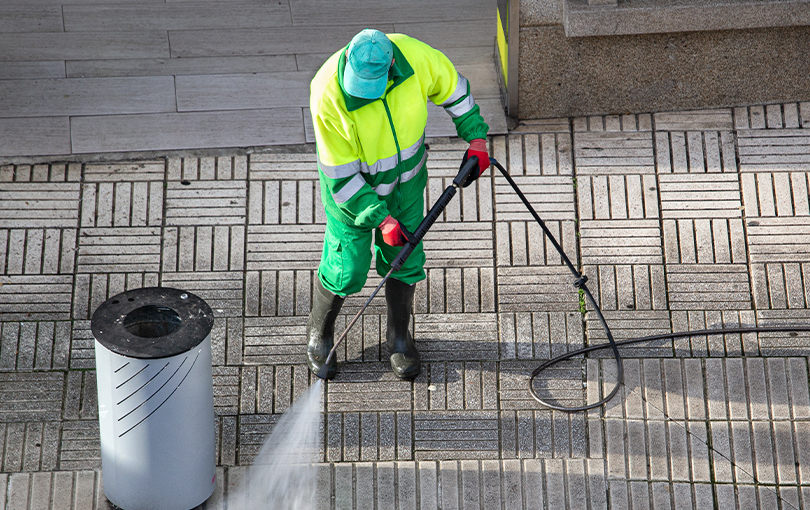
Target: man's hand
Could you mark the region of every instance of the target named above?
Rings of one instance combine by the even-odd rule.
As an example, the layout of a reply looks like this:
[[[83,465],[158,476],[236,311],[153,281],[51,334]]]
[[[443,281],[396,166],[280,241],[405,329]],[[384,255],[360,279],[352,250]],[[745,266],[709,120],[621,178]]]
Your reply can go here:
[[[483,139],[475,139],[470,142],[469,149],[465,152],[462,162],[462,166],[471,156],[475,156],[478,158],[479,166],[479,171],[477,174],[473,172],[463,186],[466,187],[476,180],[489,168],[490,164],[487,148],[487,142]]]
[[[379,226],[382,233],[384,242],[391,246],[404,246],[408,241],[409,234],[408,234],[406,229],[402,226],[400,222],[389,215],[383,221]]]

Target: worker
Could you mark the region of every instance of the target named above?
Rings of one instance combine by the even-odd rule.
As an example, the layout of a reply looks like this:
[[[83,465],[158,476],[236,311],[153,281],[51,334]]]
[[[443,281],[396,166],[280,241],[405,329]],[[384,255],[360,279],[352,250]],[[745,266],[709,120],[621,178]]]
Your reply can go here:
[[[321,261],[314,284],[313,303],[307,326],[307,359],[310,370],[317,375],[333,346],[335,321],[346,296],[360,291],[364,287],[371,262],[372,232],[377,272],[382,276],[386,275],[394,258],[424,217],[424,192],[427,181],[425,133],[428,99],[445,109],[454,122],[458,136],[470,144],[464,158],[478,156],[479,170],[473,172],[465,187],[479,177],[489,166],[486,137],[488,129],[471,94],[469,82],[459,74],[446,56],[424,43],[403,34],[385,34],[379,30],[365,29],[354,36],[348,46],[333,54],[318,71],[311,83],[310,107],[315,133],[321,195],[326,214],[326,229]],[[420,372],[420,357],[409,329],[416,283],[426,278],[424,269],[425,255],[420,241],[399,271],[394,272],[384,285],[387,308],[387,343],[393,373],[403,379],[414,379]],[[335,377],[338,356],[333,356],[328,367],[328,378]]]

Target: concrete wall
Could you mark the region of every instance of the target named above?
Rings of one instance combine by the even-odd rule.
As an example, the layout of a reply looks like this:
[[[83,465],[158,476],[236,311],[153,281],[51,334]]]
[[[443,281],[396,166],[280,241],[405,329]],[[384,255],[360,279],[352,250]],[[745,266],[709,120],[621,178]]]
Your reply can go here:
[[[638,35],[567,37],[564,30],[565,15],[564,0],[521,0],[519,89],[519,118],[531,118],[720,107],[755,103],[810,100],[810,27],[805,26],[735,30],[680,32]]]

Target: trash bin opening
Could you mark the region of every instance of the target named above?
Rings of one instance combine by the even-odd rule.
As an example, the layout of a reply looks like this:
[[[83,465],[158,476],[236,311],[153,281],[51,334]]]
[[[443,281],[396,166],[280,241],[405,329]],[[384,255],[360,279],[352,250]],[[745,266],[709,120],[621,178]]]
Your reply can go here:
[[[181,325],[181,319],[177,312],[167,307],[151,305],[147,305],[131,311],[124,318],[123,325],[128,332],[136,336],[146,338],[154,338],[166,336],[176,331]]]

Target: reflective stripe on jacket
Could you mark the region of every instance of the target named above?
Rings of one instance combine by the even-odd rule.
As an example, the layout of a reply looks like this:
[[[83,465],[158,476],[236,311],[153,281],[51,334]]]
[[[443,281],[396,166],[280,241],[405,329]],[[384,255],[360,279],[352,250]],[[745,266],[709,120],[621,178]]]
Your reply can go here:
[[[466,141],[486,137],[488,129],[471,94],[469,82],[459,74],[446,56],[422,42],[402,34],[388,34],[393,46],[395,62],[390,72],[387,91],[381,99],[367,100],[347,95],[342,86],[342,76],[345,65],[345,47],[330,57],[311,81],[310,106],[316,139],[322,199],[327,214],[344,223],[371,228],[375,227],[389,214],[396,216],[397,211],[422,195],[427,179],[424,133],[427,120],[427,99],[443,107],[453,119],[458,135]]]

